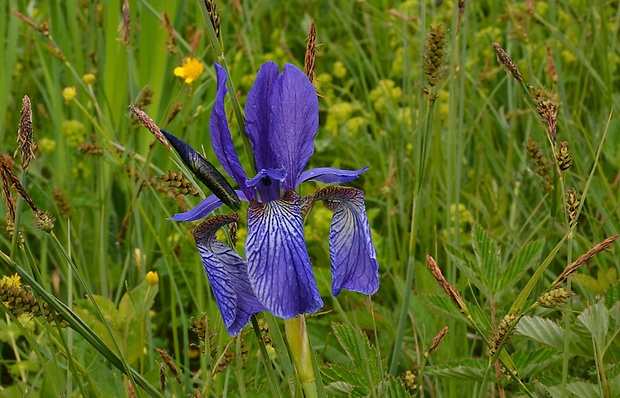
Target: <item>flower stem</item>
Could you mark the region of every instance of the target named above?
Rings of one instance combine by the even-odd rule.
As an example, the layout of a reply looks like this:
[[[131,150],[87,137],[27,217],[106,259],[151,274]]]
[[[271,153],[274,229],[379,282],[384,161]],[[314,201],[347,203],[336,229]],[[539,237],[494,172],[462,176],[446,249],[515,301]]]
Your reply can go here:
[[[293,361],[306,398],[313,398],[318,397],[315,381],[315,376],[312,362],[310,346],[306,327],[305,318],[301,313],[296,318],[284,319],[286,336]]]

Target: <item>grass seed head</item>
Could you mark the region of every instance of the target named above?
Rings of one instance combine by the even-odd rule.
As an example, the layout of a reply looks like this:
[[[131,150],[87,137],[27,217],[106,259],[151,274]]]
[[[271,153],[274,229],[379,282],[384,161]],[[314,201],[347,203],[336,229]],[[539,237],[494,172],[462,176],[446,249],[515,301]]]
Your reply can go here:
[[[443,75],[444,67],[445,43],[446,45],[445,34],[445,30],[443,25],[430,28],[427,40],[427,47],[426,45],[424,56],[426,60],[424,71],[427,77],[427,81],[430,86],[435,86]]]
[[[35,157],[34,152],[36,148],[36,144],[34,143],[33,134],[32,114],[31,103],[29,98],[26,94],[23,98],[21,112],[17,141],[18,141],[18,150],[21,152],[22,168],[27,171],[30,161]]]
[[[492,45],[496,53],[497,59],[500,64],[505,71],[509,74],[513,76],[519,83],[523,84],[523,79],[521,74],[516,65],[502,47],[498,43],[494,42]]]

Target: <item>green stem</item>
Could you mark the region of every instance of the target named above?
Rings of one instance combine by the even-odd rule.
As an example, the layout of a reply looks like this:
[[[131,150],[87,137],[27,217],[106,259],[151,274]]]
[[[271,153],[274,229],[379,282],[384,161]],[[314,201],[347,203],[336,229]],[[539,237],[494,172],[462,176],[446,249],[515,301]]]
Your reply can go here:
[[[314,398],[318,397],[315,381],[316,377],[314,371],[309,341],[306,327],[305,318],[301,313],[296,318],[284,319],[285,327],[285,331],[291,354],[294,364],[306,398]]]

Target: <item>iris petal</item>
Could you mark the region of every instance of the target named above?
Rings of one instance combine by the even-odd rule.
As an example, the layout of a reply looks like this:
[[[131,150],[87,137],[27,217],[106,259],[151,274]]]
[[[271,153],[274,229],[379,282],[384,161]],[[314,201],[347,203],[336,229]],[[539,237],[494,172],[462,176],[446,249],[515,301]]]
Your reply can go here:
[[[265,309],[256,298],[253,293],[248,279],[246,263],[235,251],[215,238],[215,233],[222,225],[238,220],[237,215],[233,213],[227,216],[215,216],[205,221],[194,231],[194,235],[199,253],[216,301],[228,332],[232,336],[237,335],[248,322],[252,315]]]
[[[283,318],[291,318],[299,314],[316,312],[323,304],[312,271],[305,243],[299,197],[292,189],[286,193],[281,199],[263,204],[255,202],[251,203],[248,212],[248,231],[246,246],[249,279],[256,296],[263,305],[276,316]]]
[[[315,89],[308,78],[302,71],[292,64],[286,64],[282,74],[278,76],[269,95],[270,117],[270,130],[269,138],[279,165],[287,170],[287,175],[283,185],[285,190],[294,189],[299,176],[307,164],[314,150],[314,140],[318,127],[318,102]]]
[[[280,198],[280,186],[286,175],[286,170],[280,168],[276,169],[270,169],[266,170],[264,169],[260,170],[258,174],[247,182],[248,187],[256,187],[261,195],[261,202],[266,202],[272,200],[276,200]]]
[[[216,195],[211,195],[206,198],[202,200],[199,204],[192,209],[188,211],[181,213],[177,213],[172,217],[167,219],[174,221],[186,221],[186,222],[198,220],[207,216],[207,215],[223,205],[223,203]]]
[[[247,96],[245,108],[246,121],[245,124],[245,131],[249,138],[251,143],[257,169],[270,169],[278,166],[271,144],[269,134],[270,116],[268,98],[273,84],[279,73],[279,67],[274,62],[270,61],[261,66],[253,85]]]
[[[368,170],[369,166],[367,166],[359,170],[344,170],[328,167],[310,169],[301,173],[296,183],[297,186],[304,182],[309,180],[316,181],[323,183],[346,183],[359,177],[363,173]]]
[[[224,100],[228,90],[226,86],[227,74],[225,70],[217,64],[215,64],[217,79],[217,90],[215,103],[211,115],[209,124],[210,128],[211,142],[215,153],[226,172],[238,183],[240,188],[248,196],[252,195],[245,184],[246,176],[245,172],[242,167],[233,143],[225,111]]]
[[[329,235],[330,255],[332,266],[332,295],[337,296],[342,288],[366,294],[373,294],[379,289],[378,267],[369,224],[365,209],[363,191],[355,188],[334,186],[319,190],[314,196],[314,200],[323,200],[326,206],[334,212]]]

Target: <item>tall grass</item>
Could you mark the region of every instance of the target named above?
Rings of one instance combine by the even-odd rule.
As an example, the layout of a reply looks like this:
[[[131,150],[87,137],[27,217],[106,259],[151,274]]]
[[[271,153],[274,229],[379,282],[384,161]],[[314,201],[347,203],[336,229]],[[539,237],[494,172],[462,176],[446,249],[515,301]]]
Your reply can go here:
[[[315,208],[305,225],[311,258],[326,307],[306,321],[327,396],[385,396],[385,392],[437,397],[530,395],[615,396],[620,389],[618,337],[620,318],[617,252],[604,250],[582,265],[561,287],[577,294],[549,310],[536,303],[566,267],[606,238],[619,233],[620,95],[620,8],[615,2],[482,2],[414,1],[337,2],[333,0],[265,2],[233,1],[220,4],[222,55],[210,46],[200,1],[129,0],[129,42],[121,41],[122,2],[76,1],[39,3],[11,0],[0,4],[3,67],[0,73],[0,140],[3,154],[14,155],[22,96],[32,99],[37,156],[27,172],[13,168],[39,209],[50,211],[56,220],[52,235],[36,228],[26,203],[16,200],[24,242],[12,252],[12,238],[0,235],[1,275],[20,274],[37,299],[61,315],[49,323],[43,317],[16,316],[9,303],[0,304],[0,396],[121,396],[130,395],[275,396],[301,395],[282,335],[282,321],[264,314],[236,340],[227,335],[187,226],[165,219],[198,203],[200,197],[178,195],[158,176],[184,167],[129,116],[128,105],[137,104],[159,124],[216,160],[208,138],[208,120],[215,96],[214,62],[226,61],[241,107],[261,63],[269,61],[302,65],[310,22],[315,20],[319,44],[315,69],[320,108],[320,127],[310,165],[369,170],[351,185],[363,188],[380,266],[381,290],[370,298],[344,291],[337,299],[329,298],[329,211]],[[559,108],[557,122],[558,142],[567,141],[573,164],[559,174],[551,147],[529,86],[546,91]],[[429,31],[441,25],[446,31],[442,72],[436,86],[429,85],[425,70]],[[532,137],[550,163],[551,190],[542,188],[544,179],[524,145]],[[172,73],[188,57],[196,57],[206,68],[197,80],[189,85]],[[461,306],[451,301],[428,269],[426,254],[433,256],[447,281],[463,298]],[[491,43],[499,42],[523,75],[524,86],[502,70]],[[566,191],[572,187],[579,195],[578,219],[574,226],[566,216]],[[449,332],[428,356],[434,336],[446,325]],[[159,282],[151,286],[145,279],[148,271],[158,271]],[[75,99],[62,97],[66,87],[76,87]],[[100,149],[96,154],[77,147],[86,142]],[[236,128],[231,128],[237,147],[244,146]],[[238,248],[243,248],[244,228],[240,224]],[[317,186],[303,186],[301,194],[311,194]],[[201,196],[210,193],[194,183]],[[165,28],[166,15],[173,35]]]

